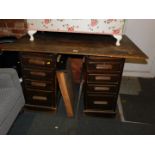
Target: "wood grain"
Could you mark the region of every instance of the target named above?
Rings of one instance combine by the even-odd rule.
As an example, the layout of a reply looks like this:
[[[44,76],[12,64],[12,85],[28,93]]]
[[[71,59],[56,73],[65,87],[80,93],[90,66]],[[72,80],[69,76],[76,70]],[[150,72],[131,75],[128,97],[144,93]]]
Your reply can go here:
[[[20,39],[16,42],[14,43],[4,44],[1,48],[2,51],[19,51],[43,53],[56,53],[78,55],[89,55],[102,56],[106,56],[124,58],[140,59],[144,59],[149,58],[125,35],[124,35],[122,40],[121,42],[121,46],[115,46],[116,41],[112,36],[100,35],[81,34],[65,33],[48,32],[40,33],[39,32],[35,35],[35,39],[34,42],[30,42],[28,36],[26,36]]]
[[[60,70],[56,71],[56,73],[60,89],[64,102],[65,108],[66,108],[67,116],[69,117],[73,117],[74,115],[73,107],[74,101],[74,95],[75,97],[74,93],[73,84],[71,72],[69,65],[69,63],[67,63],[68,68],[67,66],[66,70]]]

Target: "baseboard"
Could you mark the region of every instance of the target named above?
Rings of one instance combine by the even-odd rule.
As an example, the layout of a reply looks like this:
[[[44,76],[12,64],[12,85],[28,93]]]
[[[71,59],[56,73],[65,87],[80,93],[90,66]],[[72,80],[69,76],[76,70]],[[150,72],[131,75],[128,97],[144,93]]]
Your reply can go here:
[[[151,72],[141,71],[123,71],[123,76],[128,76],[137,77],[150,78],[154,78],[155,76],[155,74],[154,76]]]

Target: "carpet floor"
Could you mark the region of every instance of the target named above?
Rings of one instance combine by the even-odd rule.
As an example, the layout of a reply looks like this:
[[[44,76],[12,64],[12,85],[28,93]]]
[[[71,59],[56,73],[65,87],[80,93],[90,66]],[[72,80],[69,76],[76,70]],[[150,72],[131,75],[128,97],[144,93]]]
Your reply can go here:
[[[139,81],[141,87],[141,91],[139,91],[139,94],[131,95],[130,93],[129,95],[125,94],[121,94],[121,103],[123,108],[123,112],[124,114],[125,120],[129,121],[138,122],[144,123],[153,124],[155,125],[155,88],[155,79],[144,79],[140,78]]]
[[[123,122],[113,119],[98,118],[94,117],[73,118],[69,118],[58,116],[54,114],[46,113],[42,112],[26,111],[24,113],[19,116],[14,124],[8,134],[13,135],[150,135],[155,134],[155,127],[154,125],[142,124],[131,123]]]
[[[75,105],[74,109],[76,114],[74,118],[67,118],[64,105],[61,98],[57,113],[53,113],[40,111],[33,111],[25,109],[24,113],[19,115],[8,133],[10,135],[150,135],[155,134],[155,117],[154,113],[155,107],[154,101],[155,97],[154,95],[155,89],[155,79],[141,79],[135,80],[134,78],[134,82],[137,81],[141,84],[134,84],[135,87],[127,85],[127,82],[123,82],[126,86],[122,86],[121,89],[128,89],[124,91],[121,90],[120,94],[121,98],[121,102],[125,121],[122,122],[121,117],[120,119],[116,118],[105,118],[88,116],[83,113],[83,98],[82,96],[79,108]],[[132,79],[128,79],[132,84]],[[127,90],[130,90],[129,95]],[[122,93],[125,92],[125,94]]]

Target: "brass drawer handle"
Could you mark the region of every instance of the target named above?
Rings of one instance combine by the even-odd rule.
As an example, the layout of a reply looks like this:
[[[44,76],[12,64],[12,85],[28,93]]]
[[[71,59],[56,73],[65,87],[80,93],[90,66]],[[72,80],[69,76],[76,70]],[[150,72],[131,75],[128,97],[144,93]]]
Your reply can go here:
[[[95,101],[92,103],[99,105],[107,105],[108,103],[108,101]]]
[[[29,58],[28,63],[38,65],[45,65],[45,61],[41,60],[38,60],[30,59]]]
[[[111,77],[109,76],[95,76],[95,79],[98,80],[111,80]]]
[[[36,82],[31,82],[31,85],[34,86],[46,87],[46,83]]]
[[[78,53],[79,51],[80,50],[74,49],[73,48],[73,53]]]
[[[32,99],[35,100],[47,101],[47,97],[41,96],[33,96]]]
[[[107,91],[111,89],[108,87],[98,87],[100,86],[96,87],[98,86],[94,87],[94,90],[97,91]]]
[[[32,75],[45,77],[46,75],[46,73],[44,72],[37,72],[31,71],[30,74]]]
[[[108,64],[97,64],[96,67],[96,69],[112,69],[112,65]]]

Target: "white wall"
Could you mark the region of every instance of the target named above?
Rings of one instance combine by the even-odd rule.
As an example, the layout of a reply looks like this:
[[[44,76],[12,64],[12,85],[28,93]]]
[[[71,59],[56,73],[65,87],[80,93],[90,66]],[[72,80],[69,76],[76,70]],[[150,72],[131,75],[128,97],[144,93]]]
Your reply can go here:
[[[126,22],[124,32],[145,54],[149,57],[148,62],[149,63],[144,65],[140,64],[132,64],[126,63],[125,66],[124,70],[123,75],[133,76],[144,77],[155,77],[155,19],[128,19],[130,20],[126,20]]]

